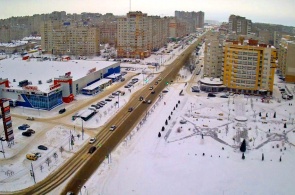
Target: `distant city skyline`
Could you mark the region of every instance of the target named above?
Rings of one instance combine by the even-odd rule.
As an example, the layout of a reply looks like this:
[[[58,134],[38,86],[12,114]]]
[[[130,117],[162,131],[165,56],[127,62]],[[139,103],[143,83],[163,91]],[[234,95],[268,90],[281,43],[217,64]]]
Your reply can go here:
[[[174,16],[174,11],[201,11],[205,12],[205,20],[216,20],[220,22],[228,22],[228,19],[231,14],[238,15],[245,17],[253,22],[280,24],[288,26],[295,26],[295,16],[294,12],[295,4],[294,0],[275,1],[263,0],[258,1],[240,0],[209,0],[205,1],[199,0],[171,0],[167,1],[151,0],[147,1],[143,0],[133,0],[131,3],[131,11],[141,11],[149,15],[170,16]],[[88,0],[84,1],[80,0],[25,0],[14,0],[12,1],[0,0],[1,10],[0,15],[0,19],[5,19],[14,16],[31,16],[35,14],[46,14],[55,11],[66,11],[66,13],[75,13],[79,14],[83,12],[102,13],[100,14],[111,13],[115,15],[126,15],[130,10],[130,0],[110,0],[106,1],[100,0]]]

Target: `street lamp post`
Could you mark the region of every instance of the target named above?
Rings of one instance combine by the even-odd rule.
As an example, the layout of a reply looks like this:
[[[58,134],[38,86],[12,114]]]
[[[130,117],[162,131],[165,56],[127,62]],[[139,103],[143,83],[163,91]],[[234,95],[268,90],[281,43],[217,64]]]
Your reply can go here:
[[[5,155],[4,146],[3,148],[3,143],[2,142],[6,140],[2,137],[1,136],[0,142],[1,140],[2,151],[1,151],[3,154],[4,158],[6,158]]]
[[[143,86],[144,84],[144,70],[146,69],[145,67],[142,71],[143,81]]]

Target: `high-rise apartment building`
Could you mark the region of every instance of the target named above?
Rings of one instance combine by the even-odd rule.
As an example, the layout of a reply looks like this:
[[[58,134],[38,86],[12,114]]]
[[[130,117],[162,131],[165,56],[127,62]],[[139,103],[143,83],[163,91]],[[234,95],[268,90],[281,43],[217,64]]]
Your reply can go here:
[[[149,16],[139,11],[129,12],[126,17],[118,18],[117,23],[117,53],[118,57],[128,57],[142,59],[146,57],[149,57],[152,51],[164,46],[167,41],[168,35],[168,22],[167,18],[161,18],[157,16]]]
[[[243,44],[241,44],[237,41],[229,42],[225,43],[224,51],[224,55],[223,78],[222,76],[223,83],[229,90],[238,93],[260,95],[258,94],[271,95],[273,90],[274,74],[276,66],[276,49],[272,46],[264,44],[258,44],[258,41],[254,40],[244,40]]]
[[[179,11],[175,11],[175,18],[180,21],[184,21],[187,22],[188,30],[189,33],[195,32],[196,28],[204,28],[204,12],[201,11],[197,12],[191,12]]]
[[[222,40],[219,32],[208,32],[206,36],[204,52],[204,76],[209,77],[220,78],[222,74],[222,65],[223,51]]]
[[[229,33],[233,33],[234,32],[239,35],[246,35],[251,33],[252,29],[252,21],[247,19],[244,17],[234,15],[230,15],[229,20]]]
[[[283,76],[285,77],[285,81],[288,82],[295,82],[295,37],[293,36],[287,36],[287,35],[282,38],[279,46],[278,59],[278,68]]]
[[[50,53],[58,55],[80,55],[95,56],[100,54],[99,44],[100,46],[99,36],[100,36],[98,28],[89,26],[72,24],[70,22],[66,22],[62,23],[57,21],[50,21],[48,22],[44,22],[41,27],[41,35],[42,39],[41,43],[42,49]]]

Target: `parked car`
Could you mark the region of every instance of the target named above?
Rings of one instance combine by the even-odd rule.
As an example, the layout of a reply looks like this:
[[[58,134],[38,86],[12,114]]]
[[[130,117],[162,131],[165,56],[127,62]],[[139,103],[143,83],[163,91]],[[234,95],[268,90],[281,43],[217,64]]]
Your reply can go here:
[[[158,82],[156,80],[155,85],[158,85]]]
[[[38,148],[38,149],[43,150],[47,150],[48,148],[47,147],[43,145],[39,145]]]
[[[35,131],[32,129],[27,129],[27,132],[30,132],[31,134],[35,134]]]
[[[141,96],[139,97],[139,101],[143,101],[144,98]]]
[[[130,85],[125,85],[124,88],[130,88],[132,86]]]
[[[149,90],[153,90],[153,87],[151,86],[150,85]]]
[[[62,114],[67,110],[64,108],[59,110],[59,114]]]
[[[150,104],[153,102],[150,100],[148,100],[147,103]]]
[[[183,119],[181,121],[180,119],[180,124],[186,124],[187,120]]]
[[[108,98],[106,99],[104,100],[108,102],[112,101],[113,100]]]
[[[28,160],[31,160],[35,161],[39,158],[34,154],[27,154],[26,157]]]
[[[91,146],[88,152],[88,153],[92,154],[96,149],[95,145],[94,147],[93,145],[92,148]]]
[[[94,138],[90,138],[89,143],[92,144],[96,141],[96,138],[92,137]]]
[[[228,96],[224,95],[219,96],[222,98],[228,98]]]
[[[22,132],[23,137],[24,136],[29,137],[31,136],[31,133],[26,131],[24,132]]]
[[[155,94],[155,93],[154,89],[151,93],[151,94]]]
[[[113,124],[110,128],[110,131],[114,131],[116,128],[115,124],[114,126]]]
[[[31,127],[29,126],[31,125],[25,124],[21,125],[27,128]]]
[[[130,107],[128,110],[128,112],[132,112],[133,111],[133,107]]]
[[[74,195],[74,192],[69,191],[69,193],[68,191],[66,195]]]
[[[22,125],[17,128],[20,130],[24,130],[28,129],[24,126]]]
[[[212,93],[208,93],[208,97],[216,97],[216,95]]]
[[[110,98],[114,98],[114,96],[112,95],[107,96]]]
[[[158,78],[158,81],[161,81],[162,79],[163,78]]]

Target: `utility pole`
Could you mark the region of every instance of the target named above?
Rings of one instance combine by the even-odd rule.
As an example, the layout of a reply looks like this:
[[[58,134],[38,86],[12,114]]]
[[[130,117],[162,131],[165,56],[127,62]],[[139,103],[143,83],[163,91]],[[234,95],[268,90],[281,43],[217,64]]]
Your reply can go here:
[[[33,177],[34,181],[35,185],[36,184],[35,175],[32,162],[31,163],[31,176]]]

